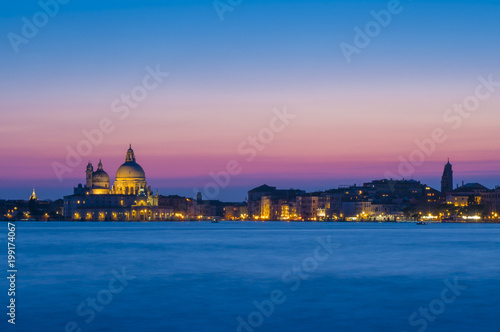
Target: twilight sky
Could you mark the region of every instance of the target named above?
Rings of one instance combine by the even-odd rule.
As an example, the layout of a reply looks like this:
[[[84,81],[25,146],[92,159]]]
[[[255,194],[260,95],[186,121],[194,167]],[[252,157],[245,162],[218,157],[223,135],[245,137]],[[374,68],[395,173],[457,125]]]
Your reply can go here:
[[[34,185],[41,200],[71,194],[73,186],[85,181],[84,171],[88,159],[97,164],[100,157],[113,182],[117,167],[123,163],[128,144],[132,143],[138,161],[145,169],[149,185],[163,193],[194,196],[194,187],[202,190],[211,180],[210,173],[223,171],[230,160],[237,160],[242,170],[216,198],[242,202],[248,189],[265,183],[285,188],[296,187],[308,190],[327,189],[391,176],[417,179],[439,189],[440,175],[449,156],[455,168],[455,182],[479,182],[490,187],[500,184],[500,86],[484,87],[483,81],[500,82],[499,1],[401,1],[397,11],[380,31],[371,30],[370,44],[359,46],[348,63],[340,45],[355,47],[356,26],[363,30],[375,20],[371,13],[393,8],[389,1],[245,0],[220,17],[211,0],[68,1],[44,24],[39,2],[31,0],[0,3],[0,120],[0,198],[28,198]],[[87,138],[82,132],[95,130],[103,119],[109,119],[113,126],[76,166],[67,166],[67,149],[77,150]],[[269,138],[270,121],[285,109],[296,117]],[[438,127],[446,137],[424,155],[415,140],[429,142]],[[455,114],[453,107],[472,100],[478,89],[483,97],[473,110]],[[250,138],[260,134],[266,143],[260,143],[255,158],[249,161]],[[128,105],[121,99],[134,92],[143,99]],[[37,34],[23,26],[35,18],[40,24]],[[57,177],[53,165],[65,165],[72,170]],[[157,69],[170,74],[155,81],[148,73]],[[408,160],[411,156],[415,162],[410,170],[400,159]],[[150,89],[144,96],[140,94],[144,81]]]

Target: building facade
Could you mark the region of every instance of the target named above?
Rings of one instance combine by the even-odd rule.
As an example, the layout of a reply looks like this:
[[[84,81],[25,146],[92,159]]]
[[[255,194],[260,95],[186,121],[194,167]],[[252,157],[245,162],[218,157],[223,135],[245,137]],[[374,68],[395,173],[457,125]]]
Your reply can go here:
[[[101,160],[96,171],[90,161],[86,169],[86,180],[85,187],[81,184],[75,187],[73,195],[64,196],[64,217],[69,220],[108,221],[143,221],[170,220],[173,215],[173,209],[166,207],[160,207],[158,203],[158,194],[153,194],[151,187],[147,185],[146,176],[144,170],[136,161],[134,152],[131,145],[126,154],[125,163],[120,166],[116,173],[114,185],[110,186],[110,177],[104,170]]]

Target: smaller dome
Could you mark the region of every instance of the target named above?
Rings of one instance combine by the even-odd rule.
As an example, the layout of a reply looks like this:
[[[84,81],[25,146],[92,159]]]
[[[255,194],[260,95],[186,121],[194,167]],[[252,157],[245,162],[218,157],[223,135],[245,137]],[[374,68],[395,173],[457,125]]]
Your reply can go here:
[[[93,182],[109,182],[110,180],[109,176],[104,170],[100,169],[93,173],[93,174],[92,178]]]

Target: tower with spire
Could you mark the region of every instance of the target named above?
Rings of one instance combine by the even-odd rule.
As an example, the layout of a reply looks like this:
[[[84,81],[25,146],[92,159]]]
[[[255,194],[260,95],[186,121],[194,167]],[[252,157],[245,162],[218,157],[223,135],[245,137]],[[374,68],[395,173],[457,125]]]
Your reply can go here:
[[[86,169],[86,187],[91,189],[93,185],[92,181],[93,179],[93,166],[91,162],[89,160],[89,162]]]
[[[441,193],[444,194],[453,191],[453,170],[449,158],[448,159],[448,163],[445,165],[442,177],[441,184]]]
[[[126,156],[126,162],[136,162],[136,160],[134,152],[130,143]]]
[[[29,199],[29,201],[38,201],[38,199],[35,192],[35,188],[33,186],[33,191]]]

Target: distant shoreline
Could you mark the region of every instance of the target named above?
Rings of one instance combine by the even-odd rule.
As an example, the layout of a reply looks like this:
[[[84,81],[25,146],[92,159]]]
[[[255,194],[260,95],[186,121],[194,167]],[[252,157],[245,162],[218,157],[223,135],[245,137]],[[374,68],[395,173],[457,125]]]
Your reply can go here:
[[[2,222],[41,223],[154,223],[208,223],[212,223],[209,221],[187,220],[183,221],[176,220],[166,221],[97,221],[53,220],[48,221],[40,220],[0,220]],[[267,223],[312,223],[316,224],[323,223],[347,223],[386,224],[416,224],[418,221],[264,221],[266,222],[249,220],[243,221],[220,220],[220,222],[233,223],[235,224],[240,223],[254,223],[258,224]],[[437,224],[500,224],[500,221],[480,220],[482,221],[465,222],[457,221],[435,222],[426,222],[426,225]]]

